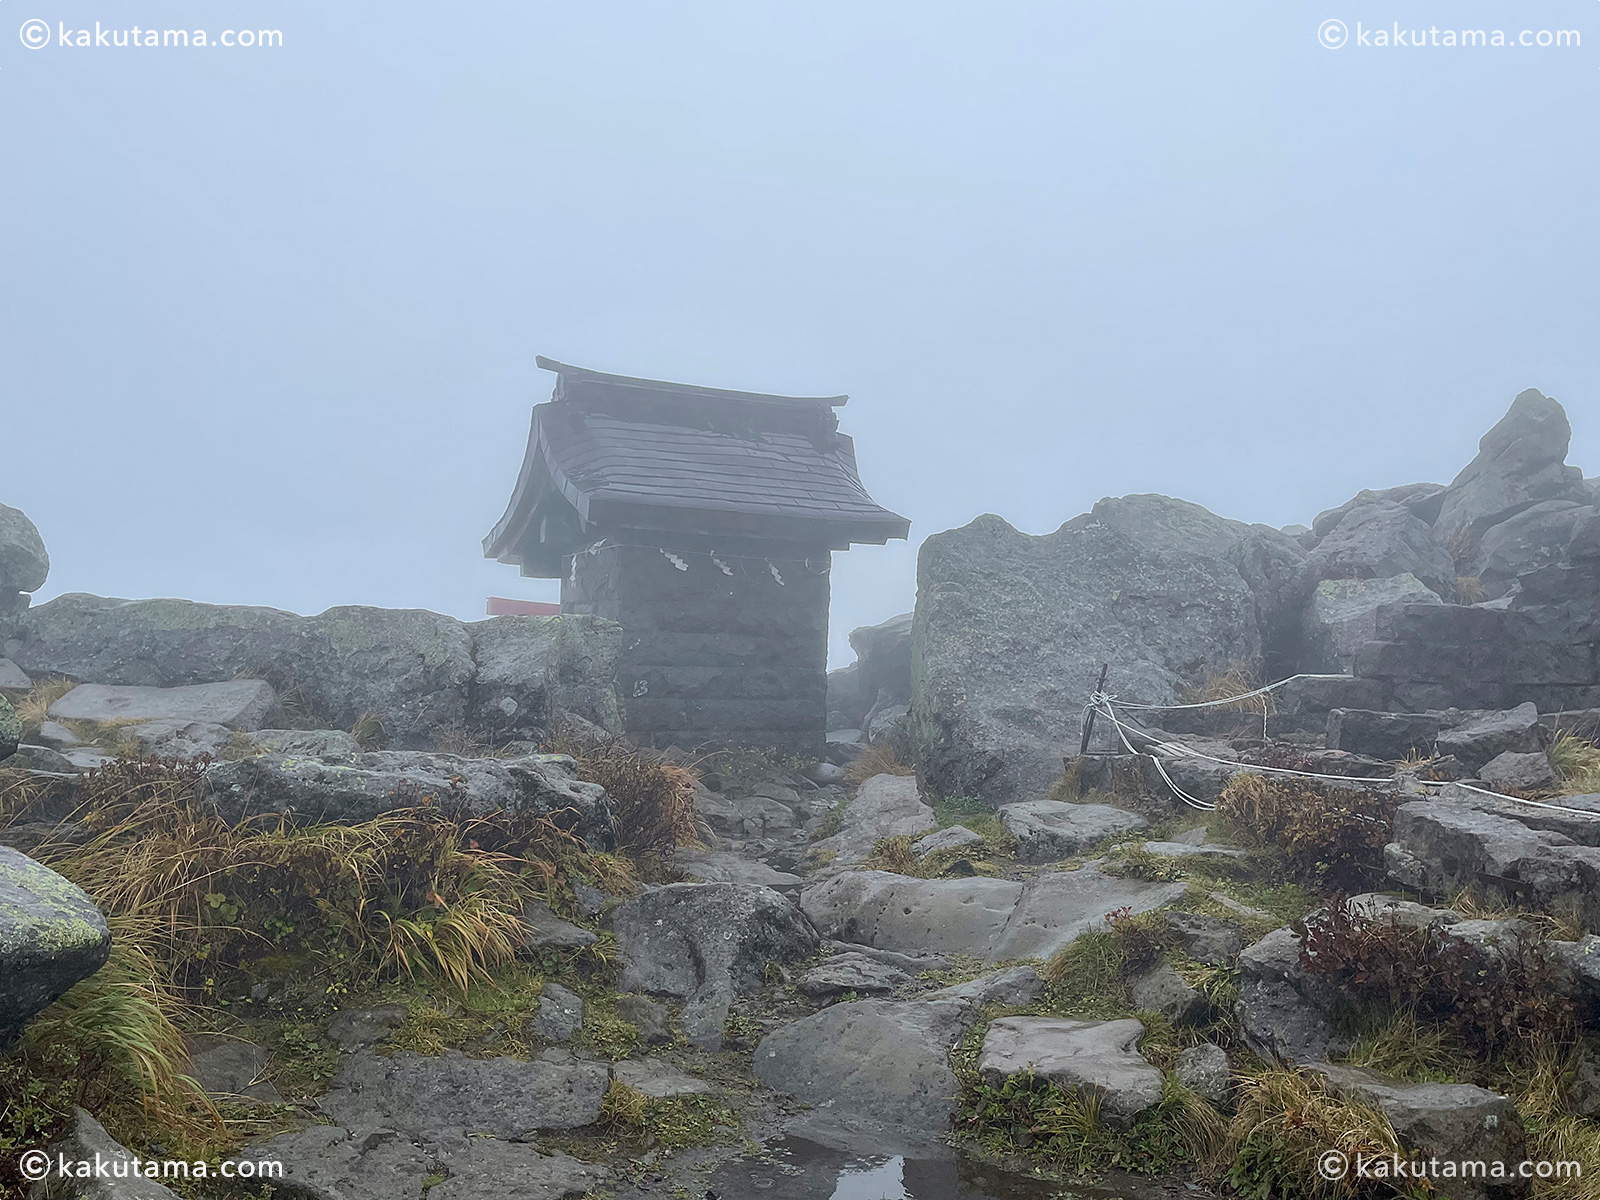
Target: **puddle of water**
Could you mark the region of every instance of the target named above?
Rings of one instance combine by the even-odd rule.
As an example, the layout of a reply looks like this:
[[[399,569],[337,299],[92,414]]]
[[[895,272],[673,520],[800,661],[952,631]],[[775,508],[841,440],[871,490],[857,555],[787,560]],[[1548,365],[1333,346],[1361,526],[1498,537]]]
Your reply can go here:
[[[760,1158],[744,1157],[724,1164],[712,1176],[708,1192],[718,1200],[1048,1200],[1062,1193],[1058,1185],[1049,1185],[1037,1180],[990,1171],[957,1156],[934,1158],[852,1154],[797,1137],[789,1137],[770,1144]]]

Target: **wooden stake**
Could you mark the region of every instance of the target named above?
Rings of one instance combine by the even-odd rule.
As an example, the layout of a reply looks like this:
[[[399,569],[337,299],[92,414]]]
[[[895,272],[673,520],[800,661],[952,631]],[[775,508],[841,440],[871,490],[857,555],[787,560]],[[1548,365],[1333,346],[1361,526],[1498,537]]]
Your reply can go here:
[[[1080,798],[1086,794],[1088,782],[1084,768],[1083,759],[1087,754],[1094,727],[1097,709],[1091,706],[1084,721],[1080,746],[1079,763],[1080,770],[1078,792]],[[1103,694],[1109,672],[1109,663],[1103,663],[1095,690],[1095,694]]]

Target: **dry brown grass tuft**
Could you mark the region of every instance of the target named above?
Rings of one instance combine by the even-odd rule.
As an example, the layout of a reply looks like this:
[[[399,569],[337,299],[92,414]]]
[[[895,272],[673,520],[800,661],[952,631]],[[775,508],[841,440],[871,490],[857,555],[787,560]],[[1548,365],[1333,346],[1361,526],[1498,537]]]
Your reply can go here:
[[[1595,742],[1558,730],[1548,752],[1550,764],[1561,781],[1563,794],[1573,795],[1600,792],[1600,748]]]
[[[903,776],[916,775],[915,769],[902,762],[893,746],[886,742],[871,743],[845,767],[846,780],[853,786],[858,786],[873,776],[884,774]]]
[[[1231,664],[1226,670],[1210,672],[1200,684],[1181,688],[1181,698],[1184,703],[1213,703],[1221,701],[1234,701],[1215,705],[1218,711],[1248,712],[1269,715],[1275,710],[1271,693],[1246,698],[1246,694],[1262,686],[1260,680],[1249,667],[1239,664]]]
[[[1243,1082],[1239,1090],[1237,1112],[1227,1132],[1233,1163],[1228,1179],[1242,1194],[1310,1200],[1339,1200],[1359,1194],[1359,1182],[1349,1177],[1329,1181],[1318,1169],[1319,1159],[1330,1150],[1340,1150],[1352,1163],[1359,1157],[1379,1158],[1402,1152],[1391,1122],[1380,1112],[1332,1095],[1318,1076],[1293,1071],[1269,1070]]]
[[[577,761],[580,779],[603,785],[612,799],[618,851],[637,855],[670,852],[673,848],[701,845],[695,801],[696,771],[650,750],[633,747],[619,740],[599,740],[557,735],[543,743],[545,752],[569,754]]]
[[[48,714],[49,707],[77,686],[73,681],[62,679],[35,680],[29,692],[15,703],[16,712],[23,725],[35,730],[50,718]]]

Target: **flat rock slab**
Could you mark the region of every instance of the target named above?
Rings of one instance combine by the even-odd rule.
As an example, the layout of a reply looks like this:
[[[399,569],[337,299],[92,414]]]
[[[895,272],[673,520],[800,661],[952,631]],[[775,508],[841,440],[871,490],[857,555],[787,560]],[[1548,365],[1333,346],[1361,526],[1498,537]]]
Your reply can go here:
[[[706,882],[746,884],[771,888],[782,891],[799,887],[803,881],[799,876],[778,870],[765,863],[723,851],[679,851],[673,858],[673,864],[689,875]]]
[[[32,680],[24,671],[8,658],[0,658],[0,690],[26,691],[32,687]]]
[[[1182,842],[1148,841],[1141,844],[1145,852],[1165,857],[1180,858],[1211,858],[1217,860],[1233,859],[1240,860],[1248,858],[1248,852],[1241,849],[1217,845],[1198,845]]]
[[[425,1139],[440,1139],[471,1133],[522,1139],[542,1130],[567,1130],[591,1124],[598,1118],[611,1075],[605,1064],[577,1060],[524,1062],[508,1058],[472,1060],[454,1051],[432,1058],[405,1051],[387,1059],[362,1050],[345,1064],[318,1108],[345,1128],[391,1129]]]
[[[461,1149],[441,1154],[440,1160],[450,1177],[426,1191],[428,1200],[569,1200],[586,1195],[600,1194],[609,1180],[609,1172],[565,1154],[545,1152],[533,1145],[489,1139],[473,1139]]]
[[[1147,828],[1149,823],[1143,816],[1114,807],[1097,804],[1073,804],[1048,800],[1037,800],[1001,806],[997,814],[1008,831],[1017,839],[1019,860],[1026,862],[1049,862],[1059,860],[1110,838]]]
[[[1080,1097],[1098,1096],[1102,1117],[1112,1124],[1127,1128],[1137,1115],[1161,1101],[1163,1074],[1135,1049],[1145,1030],[1141,1022],[1131,1019],[1099,1022],[1037,1017],[1001,1017],[989,1026],[978,1062],[979,1073],[992,1087],[1015,1075],[1030,1073]]]
[[[853,1125],[868,1122],[909,1139],[936,1142],[949,1127],[961,1086],[948,1062],[950,1047],[961,1037],[973,1016],[971,1007],[957,1000],[899,1002],[867,1000],[838,1004],[770,1033],[757,1047],[752,1065],[758,1078],[768,1086],[828,1110],[830,1116]]]
[[[855,797],[844,810],[838,832],[813,844],[816,853],[833,855],[832,862],[837,865],[849,865],[865,861],[879,839],[903,836],[914,837],[934,829],[937,823],[933,809],[921,800],[916,778],[912,776],[879,775],[871,777],[861,784]]]
[[[1153,882],[1104,874],[1094,863],[1075,871],[1053,872],[1038,875],[1028,883],[1003,931],[989,948],[986,959],[993,962],[1027,959],[1048,959],[1085,933],[1104,929],[1106,915],[1124,909],[1136,915],[1181,901],[1187,886],[1181,882]]]
[[[652,1099],[666,1099],[683,1096],[713,1094],[715,1089],[705,1081],[681,1071],[658,1059],[651,1058],[640,1060],[623,1060],[612,1065],[612,1079]]]
[[[1027,883],[983,877],[927,880],[880,871],[844,872],[802,892],[801,905],[807,916],[825,937],[903,953],[965,954],[991,962],[1050,957],[1084,933],[1103,927],[1106,915],[1123,908],[1142,913],[1177,901],[1186,889],[1181,882],[1155,883],[1107,875],[1091,864],[1077,871],[1043,873]]]
[[[915,982],[914,977],[905,971],[861,953],[844,953],[828,959],[800,977],[796,985],[801,992],[813,999],[823,999],[851,993],[861,996],[883,995]]]
[[[164,721],[199,722],[245,731],[261,729],[277,706],[277,697],[271,686],[263,680],[242,680],[167,688],[81,684],[49,706],[49,715],[56,720],[84,720],[98,723]]]
[[[352,734],[339,730],[294,730],[267,729],[250,732],[249,737],[254,746],[264,751],[296,756],[324,758],[356,755],[362,753],[362,747]]]
[[[80,888],[17,850],[0,846],[0,1048],[9,1044],[28,1019],[101,967],[109,955],[111,935],[103,915]]]
[[[132,725],[118,732],[137,743],[142,754],[159,757],[191,759],[203,756],[220,757],[233,738],[234,731],[220,723],[164,719]]]
[[[823,936],[903,953],[965,954],[983,958],[1003,932],[1023,893],[1023,884],[1009,880],[978,878],[925,880],[881,871],[844,872],[802,892],[801,908]]]
[[[369,1009],[349,1009],[338,1012],[329,1022],[326,1028],[327,1035],[344,1051],[353,1051],[385,1041],[392,1031],[404,1023],[408,1013],[400,1004],[385,1004]]]

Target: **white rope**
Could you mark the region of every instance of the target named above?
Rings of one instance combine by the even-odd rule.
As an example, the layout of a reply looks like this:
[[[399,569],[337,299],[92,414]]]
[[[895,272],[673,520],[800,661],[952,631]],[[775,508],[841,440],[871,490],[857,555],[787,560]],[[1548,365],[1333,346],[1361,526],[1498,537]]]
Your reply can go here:
[[[1301,673],[1238,695],[1216,700],[1178,704],[1152,704],[1129,702],[1121,702],[1123,708],[1142,711],[1171,711],[1187,709],[1200,709],[1233,705],[1240,701],[1264,695],[1297,680],[1308,679],[1330,680],[1352,678],[1347,675]]]
[[[1187,745],[1154,738],[1145,733],[1134,731],[1155,749],[1174,757],[1196,758],[1242,771],[1283,775],[1331,782],[1337,784],[1374,784],[1392,787],[1400,786],[1398,777],[1369,777],[1338,775],[1227,760],[1205,753]],[[1205,811],[1214,810],[1216,806],[1192,796],[1174,782],[1156,753],[1136,751],[1128,738],[1124,723],[1116,716],[1112,703],[1117,697],[1096,691],[1084,711],[1085,721],[1091,711],[1097,712],[1111,722],[1124,746],[1131,755],[1150,758],[1167,786],[1186,804]],[[1507,795],[1466,783],[1453,783],[1456,787],[1497,800],[1600,820],[1599,812]],[[1442,789],[1452,785],[1452,781],[1416,779],[1416,785]],[[1165,706],[1123,704],[1124,708],[1160,709]],[[1332,676],[1302,676],[1290,678],[1332,678]],[[1289,681],[1285,680],[1259,691],[1265,691]]]

